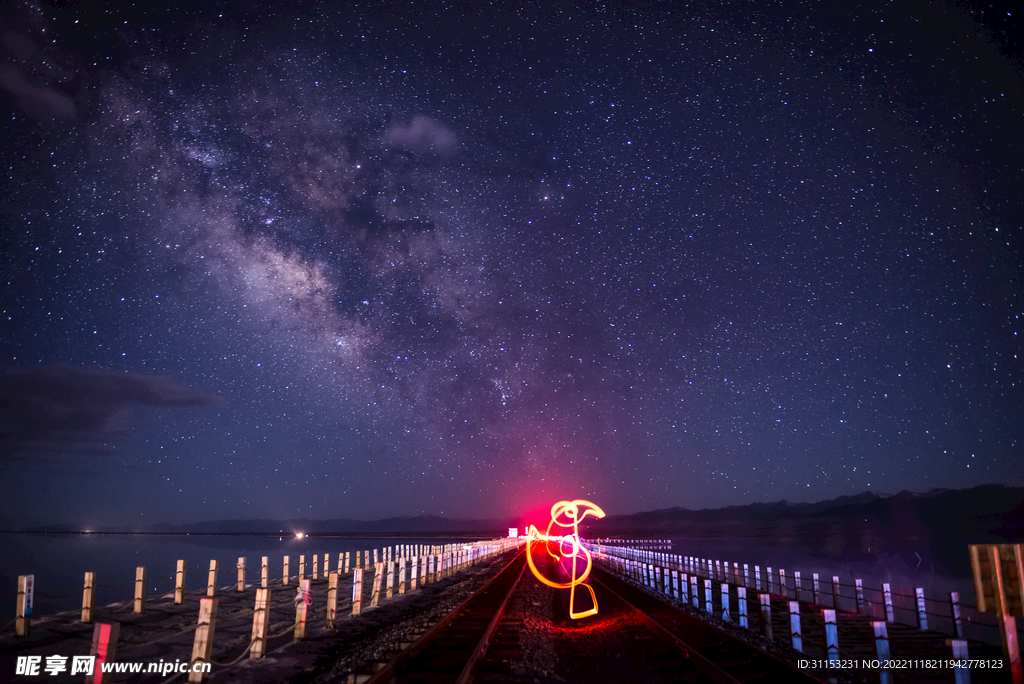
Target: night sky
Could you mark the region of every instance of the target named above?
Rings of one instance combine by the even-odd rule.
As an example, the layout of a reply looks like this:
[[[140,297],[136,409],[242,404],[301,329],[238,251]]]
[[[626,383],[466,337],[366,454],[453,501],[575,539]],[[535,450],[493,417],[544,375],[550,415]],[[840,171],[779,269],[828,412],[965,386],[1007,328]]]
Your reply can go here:
[[[506,516],[565,498],[588,498],[615,514],[677,506],[692,508],[994,483],[1023,484],[1024,199],[1024,64],[1013,7],[984,2],[270,3],[165,4],[159,0],[120,10],[111,3],[8,2],[0,6],[0,149],[0,524],[124,525],[260,517]]]

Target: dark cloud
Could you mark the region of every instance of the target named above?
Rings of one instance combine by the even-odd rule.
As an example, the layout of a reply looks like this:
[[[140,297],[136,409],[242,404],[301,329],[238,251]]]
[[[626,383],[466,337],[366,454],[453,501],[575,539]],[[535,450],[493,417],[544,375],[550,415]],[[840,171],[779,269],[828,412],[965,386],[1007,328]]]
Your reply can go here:
[[[106,368],[83,368],[59,365],[34,368],[8,368],[0,371],[0,453],[10,456],[69,452],[92,453],[109,451],[113,443],[127,435],[131,404],[138,404],[159,407],[190,407],[219,405],[222,399],[195,390],[169,378],[121,372]]]

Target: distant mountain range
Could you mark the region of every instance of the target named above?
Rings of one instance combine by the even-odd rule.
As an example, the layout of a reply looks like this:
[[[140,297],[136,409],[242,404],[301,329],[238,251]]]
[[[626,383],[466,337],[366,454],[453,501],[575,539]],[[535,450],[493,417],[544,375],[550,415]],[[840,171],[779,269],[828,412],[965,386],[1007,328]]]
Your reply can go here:
[[[894,495],[867,492],[816,503],[791,503],[784,501],[698,510],[677,507],[627,515],[609,516],[600,520],[587,521],[587,535],[593,537],[642,533],[648,536],[660,533],[702,536],[761,536],[769,529],[812,529],[821,525],[880,529],[889,533],[974,535],[979,541],[1009,539],[1024,540],[1024,488],[999,485],[984,485],[968,489],[934,489],[922,494],[904,491]]]
[[[625,515],[612,515],[600,520],[586,519],[584,533],[587,537],[680,535],[705,536],[759,536],[791,528],[811,530],[824,526],[885,529],[888,533],[970,535],[981,541],[1024,540],[1024,488],[987,485],[967,489],[935,489],[922,494],[903,491],[894,495],[866,493],[815,503],[790,503],[786,501],[696,510],[679,507]],[[324,520],[298,519],[283,520],[261,519],[212,521],[185,525],[151,525],[126,528],[97,528],[92,531],[179,534],[294,534],[298,532],[319,535],[427,535],[476,534],[484,536],[505,536],[509,527],[523,527],[529,522],[523,519],[455,519],[424,515],[367,521],[344,518]],[[76,532],[82,528],[71,525],[53,525],[17,531]]]

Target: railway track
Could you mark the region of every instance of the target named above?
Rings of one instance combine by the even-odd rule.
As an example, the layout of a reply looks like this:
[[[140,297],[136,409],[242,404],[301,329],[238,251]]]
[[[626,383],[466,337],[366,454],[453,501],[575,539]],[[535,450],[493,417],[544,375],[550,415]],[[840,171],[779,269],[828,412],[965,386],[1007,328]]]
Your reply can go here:
[[[733,684],[740,682],[819,682],[823,681],[757,648],[596,568],[589,581],[595,590],[600,610],[598,615],[579,621],[568,620],[568,591],[551,589],[537,582],[526,569],[525,552],[520,552],[490,581],[439,622],[423,626],[389,660],[376,662],[368,671],[349,674],[350,684],[486,682],[524,684],[555,682],[674,682]],[[559,569],[551,563],[547,571]]]

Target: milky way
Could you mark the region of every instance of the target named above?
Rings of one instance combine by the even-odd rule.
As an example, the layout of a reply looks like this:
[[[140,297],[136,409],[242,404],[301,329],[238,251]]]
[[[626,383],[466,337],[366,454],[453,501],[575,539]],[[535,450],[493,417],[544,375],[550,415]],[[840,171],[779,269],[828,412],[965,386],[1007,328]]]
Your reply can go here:
[[[1024,92],[1015,18],[1004,9],[953,3],[838,9],[792,1],[740,11],[740,5],[459,6],[430,3],[283,5],[271,15],[227,2],[186,11],[157,4],[128,11],[22,3],[4,10],[0,90],[4,131],[0,451],[6,524],[77,521],[114,523],[273,516],[504,515],[565,497],[594,499],[610,512],[828,498],[865,491],[922,490],[1021,480],[1021,145]]]

